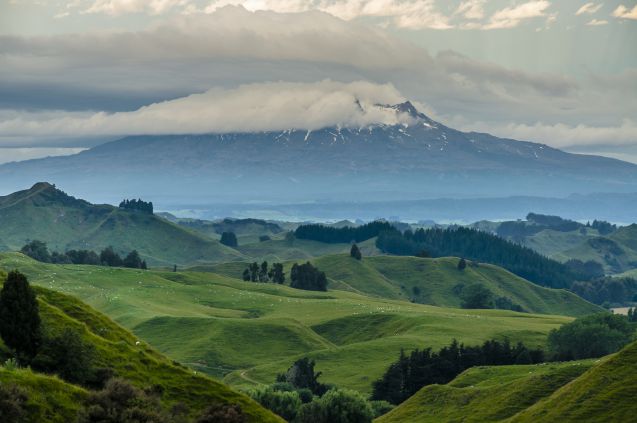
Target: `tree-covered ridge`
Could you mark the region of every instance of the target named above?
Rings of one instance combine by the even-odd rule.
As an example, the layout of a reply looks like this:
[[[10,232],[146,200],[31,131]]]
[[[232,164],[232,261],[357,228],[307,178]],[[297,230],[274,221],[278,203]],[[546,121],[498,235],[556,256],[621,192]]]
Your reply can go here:
[[[143,212],[149,214],[153,214],[153,202],[146,202],[140,199],[134,200],[136,199],[129,200],[125,199],[119,204],[119,208],[131,210],[135,210]]]
[[[455,256],[498,265],[530,281],[540,285],[556,288],[569,288],[576,278],[565,265],[541,255],[533,250],[513,243],[491,234],[470,228],[460,227],[453,227],[445,229],[435,228],[401,232],[393,230],[380,233],[375,244],[382,252],[399,255],[419,255],[424,251],[431,257]]]
[[[408,356],[402,350],[398,361],[391,364],[382,377],[373,383],[373,389],[372,400],[385,400],[394,404],[398,404],[404,401],[425,386],[433,384],[446,384],[468,368],[476,366],[493,365],[528,364],[539,363],[545,359],[542,351],[527,348],[522,343],[512,346],[506,338],[503,342],[492,340],[486,341],[480,346],[466,346],[454,340],[449,346],[445,346],[437,352],[429,348],[421,350],[414,350]]]
[[[387,231],[394,230],[393,226],[389,223],[385,221],[375,221],[356,227],[345,226],[347,227],[338,228],[317,224],[300,225],[294,232],[295,238],[311,240],[327,243],[340,243],[361,242],[377,236],[382,232]]]

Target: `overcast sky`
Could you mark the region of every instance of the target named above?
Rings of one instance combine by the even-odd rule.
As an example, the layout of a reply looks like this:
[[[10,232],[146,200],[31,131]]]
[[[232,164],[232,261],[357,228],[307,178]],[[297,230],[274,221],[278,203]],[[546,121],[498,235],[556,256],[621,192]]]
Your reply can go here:
[[[366,106],[412,100],[421,111],[452,127],[544,143],[571,151],[594,152],[637,161],[637,1],[460,0],[200,0],[0,0],[0,161],[64,152],[63,147],[87,147],[110,137],[144,133],[254,131],[299,128],[313,129],[328,125],[363,126],[374,122],[395,123],[389,117]],[[25,154],[26,147],[39,147]]]

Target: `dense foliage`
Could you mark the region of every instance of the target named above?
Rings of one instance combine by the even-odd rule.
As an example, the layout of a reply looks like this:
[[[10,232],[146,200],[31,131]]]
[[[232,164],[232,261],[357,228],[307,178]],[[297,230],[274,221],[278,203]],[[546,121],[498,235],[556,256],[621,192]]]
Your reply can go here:
[[[350,251],[350,256],[356,259],[357,260],[361,260],[362,258],[362,254],[358,246],[354,243],[351,248]]]
[[[234,248],[238,247],[238,241],[235,233],[233,232],[224,232],[221,234],[221,238],[220,240],[221,244],[225,245],[229,247]]]
[[[462,227],[454,227],[446,229],[435,228],[429,229],[419,229],[414,232],[410,231],[403,233],[394,230],[380,233],[375,245],[384,252],[399,255],[415,255],[425,249],[431,257],[455,256],[498,265],[520,276],[540,285],[556,288],[568,288],[576,278],[565,265],[541,255],[530,249],[513,243],[491,234],[473,229]]]
[[[398,361],[390,365],[382,377],[373,383],[372,400],[385,400],[393,404],[399,404],[414,394],[424,386],[432,384],[446,384],[463,371],[474,366],[493,365],[528,364],[543,362],[542,350],[532,350],[519,343],[513,347],[506,338],[503,342],[495,340],[486,341],[482,346],[466,346],[454,340],[449,346],[443,348],[435,353],[431,348],[412,351],[408,356],[402,350]]]
[[[282,374],[277,377],[277,382],[287,382],[295,388],[298,389],[309,389],[314,395],[321,396],[327,391],[328,387],[317,380],[321,376],[321,372],[314,372],[315,361],[305,357],[295,361],[285,374]]]
[[[389,223],[385,221],[375,221],[356,227],[348,227],[339,228],[327,226],[319,224],[314,224],[302,225],[297,228],[294,234],[297,239],[305,239],[328,243],[340,243],[361,242],[377,236],[384,231],[394,230],[393,226]]]
[[[589,281],[580,281],[576,282],[572,285],[571,290],[585,299],[596,304],[625,304],[637,300],[637,280],[628,277],[624,278],[604,277]]]
[[[580,318],[551,331],[548,338],[549,351],[555,360],[574,360],[599,357],[616,352],[633,339],[635,330],[626,317],[607,313],[600,313]]]
[[[324,272],[313,266],[309,261],[304,264],[299,265],[295,263],[292,267],[290,275],[291,281],[290,287],[307,290],[320,291],[327,291],[327,278]]]
[[[374,411],[370,403],[359,393],[354,391],[342,389],[332,389],[320,397],[311,402],[300,407],[297,419],[296,421],[300,423],[370,423],[374,417]]]
[[[0,335],[5,344],[14,351],[18,359],[22,362],[30,362],[37,353],[42,343],[42,337],[41,322],[39,314],[39,306],[34,292],[28,282],[26,276],[16,271],[11,271],[8,275],[0,293]]]
[[[149,214],[153,214],[153,202],[146,202],[140,199],[135,200],[135,199],[130,200],[126,199],[119,203],[119,208],[138,211]]]
[[[26,392],[16,385],[7,385],[0,382],[0,420],[4,423],[19,423],[23,422],[27,412],[29,398]]]
[[[604,269],[602,265],[598,262],[593,260],[584,261],[577,259],[570,259],[564,264],[579,280],[583,280],[587,281],[604,276]]]

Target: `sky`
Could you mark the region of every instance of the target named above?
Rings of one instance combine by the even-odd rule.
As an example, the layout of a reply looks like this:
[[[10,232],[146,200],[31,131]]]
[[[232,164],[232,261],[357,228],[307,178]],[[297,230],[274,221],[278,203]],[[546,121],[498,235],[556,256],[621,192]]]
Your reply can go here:
[[[430,117],[456,129],[486,132],[499,136],[544,143],[567,151],[602,154],[637,162],[637,0],[593,2],[570,0],[307,0],[0,0],[0,162],[51,155],[70,154],[103,141],[133,134],[189,133],[313,129],[333,125],[359,127],[376,123],[400,123],[401,117],[389,116],[374,109],[373,104],[392,104],[409,100]]]

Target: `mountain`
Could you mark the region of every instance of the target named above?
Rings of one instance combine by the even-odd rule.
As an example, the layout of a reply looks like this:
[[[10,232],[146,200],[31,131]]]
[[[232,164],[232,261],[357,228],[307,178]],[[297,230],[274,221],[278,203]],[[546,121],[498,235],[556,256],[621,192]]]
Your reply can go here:
[[[572,154],[540,144],[499,138],[483,133],[458,131],[432,120],[408,102],[393,106],[379,106],[387,112],[409,116],[408,123],[397,125],[378,124],[360,128],[330,127],[313,131],[294,129],[272,132],[191,135],[133,136],[106,143],[74,155],[0,165],[0,190],[8,191],[17,185],[44,179],[61,184],[86,198],[141,195],[158,201],[184,204],[238,202],[258,205],[264,202],[297,202],[329,199],[355,201],[378,200],[380,194],[386,200],[426,198],[445,196],[496,196],[519,195],[562,196],[574,193],[637,191],[637,165],[602,157]]]
[[[52,251],[65,251],[71,249],[89,249],[97,252],[111,245],[122,254],[136,249],[145,260],[154,265],[166,265],[194,263],[198,261],[213,262],[235,260],[243,257],[240,253],[213,240],[197,234],[154,215],[107,205],[95,205],[68,195],[49,183],[37,183],[29,189],[17,192],[0,198],[0,244],[11,250],[18,250],[29,240],[37,239],[46,242]]]
[[[214,403],[227,404],[239,404],[250,422],[282,422],[282,420],[247,397],[204,375],[198,374],[178,363],[167,358],[101,313],[74,297],[41,287],[35,286],[35,290],[38,300],[43,327],[55,334],[68,327],[77,330],[84,342],[92,346],[95,352],[95,366],[111,368],[116,377],[124,378],[140,388],[162,387],[162,404],[167,408],[177,403],[183,403],[193,416],[201,414],[203,410]],[[75,421],[78,409],[82,406],[90,393],[87,389],[65,382],[58,378],[37,373],[29,369],[10,369],[0,366],[0,383],[7,385],[14,384],[25,390],[29,397],[26,420],[19,420],[26,423],[52,422],[59,423]],[[4,353],[6,348],[0,339],[0,353]],[[0,270],[0,280],[4,280],[6,275]]]
[[[637,373],[635,365],[637,358],[637,343],[632,343],[619,352],[600,360],[516,366],[479,367],[469,369],[448,384],[427,386],[392,411],[378,419],[377,423],[385,423],[415,421],[422,422],[500,422],[624,422],[633,421],[637,408],[634,398],[637,393]]]

